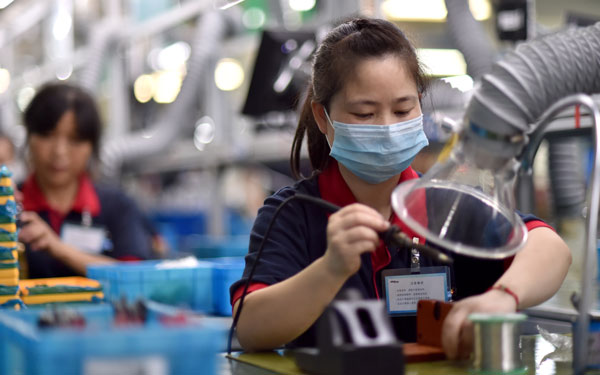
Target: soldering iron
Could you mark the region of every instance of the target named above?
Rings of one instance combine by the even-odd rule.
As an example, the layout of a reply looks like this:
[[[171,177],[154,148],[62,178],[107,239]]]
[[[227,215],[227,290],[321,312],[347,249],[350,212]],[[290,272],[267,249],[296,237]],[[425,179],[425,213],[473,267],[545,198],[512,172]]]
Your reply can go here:
[[[335,213],[342,208],[322,199],[308,195],[302,194],[296,194],[283,200],[275,211],[268,225],[260,245],[257,251],[255,260],[250,270],[240,299],[238,308],[234,316],[228,339],[228,354],[231,354],[231,346],[234,332],[238,322],[243,306],[244,300],[259,261],[267,239],[274,223],[282,208],[290,202],[294,200],[300,200],[312,203],[322,208],[331,213]],[[427,245],[415,243],[395,225],[391,225],[387,230],[379,233],[379,236],[387,246],[393,246],[417,249],[425,255],[443,264],[453,264],[453,259],[439,250]]]

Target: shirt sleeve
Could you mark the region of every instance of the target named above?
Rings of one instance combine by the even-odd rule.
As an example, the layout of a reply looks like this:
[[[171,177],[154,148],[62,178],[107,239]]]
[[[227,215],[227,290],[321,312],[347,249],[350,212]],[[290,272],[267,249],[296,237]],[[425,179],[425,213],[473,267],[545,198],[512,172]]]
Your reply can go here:
[[[266,199],[264,205],[259,211],[250,234],[249,251],[245,259],[246,265],[242,278],[230,286],[230,300],[233,304],[233,297],[241,296],[238,291],[246,282],[251,269],[257,258],[258,251],[265,236],[268,227],[279,208],[279,212],[273,223],[271,230],[267,237],[254,274],[251,281],[251,285],[269,286],[286,279],[294,275],[309,265],[311,261],[308,249],[308,241],[307,214],[301,202],[292,201],[280,208],[279,207],[284,200],[296,192],[291,188],[284,188],[272,196]]]
[[[546,227],[554,231],[556,230],[550,225],[544,221],[532,214],[523,214],[519,212],[517,212],[525,224],[528,230],[529,231],[530,231],[536,228],[542,227]]]
[[[231,302],[232,307],[234,306],[236,302],[240,299],[243,293],[244,287],[243,283],[242,285],[239,285],[237,289],[232,293]],[[248,294],[249,294],[257,290],[259,290],[269,286],[269,285],[262,283],[251,283],[248,288],[247,293]]]

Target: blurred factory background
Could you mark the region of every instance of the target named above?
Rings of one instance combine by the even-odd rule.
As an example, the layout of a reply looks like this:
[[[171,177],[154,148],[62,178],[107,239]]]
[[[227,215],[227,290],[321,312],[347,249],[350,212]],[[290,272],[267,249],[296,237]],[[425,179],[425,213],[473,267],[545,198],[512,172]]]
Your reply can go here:
[[[101,109],[105,127],[100,163],[94,167],[99,178],[125,188],[153,220],[173,252],[193,246],[196,235],[247,235],[254,216],[266,195],[291,182],[288,165],[289,153],[296,122],[296,103],[302,97],[310,69],[311,56],[320,37],[339,19],[360,13],[395,20],[419,47],[419,55],[433,79],[429,95],[423,101],[426,129],[431,145],[415,162],[415,169],[425,172],[457,127],[473,86],[491,68],[491,64],[522,41],[577,25],[585,25],[600,20],[599,0],[331,0],[104,0],[0,0],[0,129],[17,145],[17,178],[25,176],[27,155],[21,113],[40,85],[51,80],[65,80],[82,85],[94,94]],[[552,147],[542,146],[539,157],[542,167],[536,169],[536,213],[556,224],[560,216],[581,218],[585,183],[587,148],[568,140],[552,154]],[[580,167],[566,166],[576,174],[567,189],[577,195],[555,203],[547,203],[560,192],[550,190],[548,161],[563,151],[575,157]],[[559,121],[575,122],[572,110]]]

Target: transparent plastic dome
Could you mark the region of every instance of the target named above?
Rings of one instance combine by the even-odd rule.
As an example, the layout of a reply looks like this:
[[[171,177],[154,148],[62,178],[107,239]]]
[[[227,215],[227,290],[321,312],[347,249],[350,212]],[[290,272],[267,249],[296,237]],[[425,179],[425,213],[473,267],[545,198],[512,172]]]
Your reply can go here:
[[[444,162],[436,164],[423,177],[401,183],[393,192],[391,199],[393,209],[400,220],[428,241],[448,251],[479,258],[500,259],[513,255],[520,250],[527,240],[527,228],[515,210],[513,192],[514,168],[507,168],[493,173],[489,170],[481,169],[464,158],[459,148]]]

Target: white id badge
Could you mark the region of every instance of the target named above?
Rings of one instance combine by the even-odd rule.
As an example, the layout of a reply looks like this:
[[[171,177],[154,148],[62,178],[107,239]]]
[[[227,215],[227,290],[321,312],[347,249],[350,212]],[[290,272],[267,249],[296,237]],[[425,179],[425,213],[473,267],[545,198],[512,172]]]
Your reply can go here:
[[[92,254],[99,254],[102,252],[104,243],[106,238],[106,234],[104,228],[94,227],[90,227],[67,223],[65,223],[62,228],[61,235],[61,240],[67,244],[71,245],[84,252]]]
[[[415,315],[417,310],[417,304],[419,300],[426,300],[430,299],[446,301],[450,300],[449,275],[448,267],[421,267],[420,273],[411,273],[411,269],[405,269],[383,270],[382,275],[383,285],[385,293],[387,310],[389,315]]]

